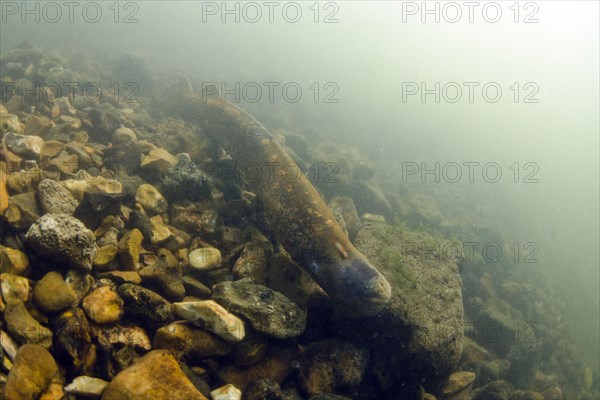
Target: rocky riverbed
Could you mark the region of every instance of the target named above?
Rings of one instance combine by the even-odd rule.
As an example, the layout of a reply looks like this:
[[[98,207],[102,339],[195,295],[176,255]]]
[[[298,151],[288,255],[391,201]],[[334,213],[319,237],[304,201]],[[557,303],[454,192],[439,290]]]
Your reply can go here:
[[[103,65],[83,54],[61,54],[26,44],[0,55],[2,94],[0,109],[0,215],[0,314],[0,385],[5,399],[224,399],[317,400],[351,399],[542,400],[599,398],[597,373],[578,362],[549,287],[542,278],[485,269],[481,259],[466,259],[456,238],[481,238],[488,233],[448,219],[429,195],[410,191],[393,192],[379,184],[377,166],[355,150],[283,124],[270,127],[286,144],[301,170],[325,160],[339,166],[335,181],[314,180],[355,245],[371,260],[392,285],[392,300],[377,317],[350,320],[337,314],[326,294],[274,239],[261,205],[238,166],[198,127],[168,114],[182,80],[174,75],[154,83],[148,65],[131,55],[112,65]],[[123,62],[137,69],[125,68],[127,74],[144,80],[144,96],[133,102],[121,93],[106,91],[100,96],[69,95],[68,82],[92,82],[107,88],[123,74]],[[441,254],[439,242],[458,251]]]

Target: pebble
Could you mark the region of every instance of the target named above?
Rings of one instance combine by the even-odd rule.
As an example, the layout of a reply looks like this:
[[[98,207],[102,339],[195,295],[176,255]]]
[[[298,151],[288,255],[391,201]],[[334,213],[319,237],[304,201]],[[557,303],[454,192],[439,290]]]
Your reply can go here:
[[[299,380],[300,384],[305,391],[311,395],[322,393],[337,393],[344,394],[353,388],[357,388],[361,383],[366,372],[369,360],[369,352],[364,348],[352,342],[336,339],[328,339],[311,345],[302,355],[300,361]]]
[[[94,283],[94,279],[88,272],[72,269],[70,269],[67,273],[65,277],[65,281],[67,284],[75,294],[76,298],[76,302],[79,303],[83,298],[90,290]]]
[[[213,287],[213,299],[221,304],[229,310],[245,318],[255,330],[272,337],[283,339],[294,337],[303,333],[306,326],[306,315],[296,304],[280,293],[262,285],[256,284],[249,278],[236,281],[219,283]]]
[[[117,254],[117,246],[113,244],[107,244],[98,248],[96,256],[93,263],[93,270],[100,271],[108,269],[109,267],[115,259]]]
[[[19,348],[18,344],[4,331],[0,329],[0,345],[2,349],[6,355],[10,360],[14,362],[17,353]]]
[[[5,134],[9,132],[13,132],[13,133],[18,135],[23,132],[23,126],[20,122],[18,116],[14,114],[4,113],[0,113],[0,133]]]
[[[63,142],[56,140],[46,140],[42,152],[42,159],[47,158],[54,158],[54,157],[58,156],[65,147],[65,145]]]
[[[76,371],[81,372],[91,347],[92,338],[90,325],[83,311],[79,308],[74,307],[63,312],[55,319],[53,324],[54,336],[54,351],[60,358],[68,361],[68,365]]]
[[[103,193],[95,193],[85,192],[73,215],[86,225],[90,229],[95,230],[99,228],[106,219],[110,220],[114,220],[116,215],[120,213],[122,201],[123,201],[125,196],[123,194]]]
[[[242,394],[240,390],[230,383],[226,385],[218,388],[210,392],[210,394],[213,400],[241,400]]]
[[[258,333],[252,329],[246,329],[246,335],[242,340],[234,345],[233,350],[230,357],[234,364],[241,367],[247,367],[256,363],[262,359],[268,347],[268,337]]]
[[[472,400],[487,400],[491,399],[498,400],[512,400],[514,388],[509,382],[502,380],[497,380],[483,386],[479,388],[474,392],[472,396]]]
[[[25,303],[29,297],[29,292],[30,288],[28,279],[23,277],[6,273],[2,273],[0,276],[0,287],[3,299],[6,303],[11,299],[16,299],[20,300]]]
[[[41,169],[37,168],[33,168],[29,169],[22,169],[17,172],[8,174],[6,176],[7,187],[10,193],[15,194],[22,194],[31,192],[34,193],[38,185],[43,179],[43,173]]]
[[[108,384],[108,382],[104,380],[97,378],[86,376],[77,376],[71,383],[64,387],[64,390],[68,393],[88,398],[96,398],[100,397]]]
[[[173,309],[174,313],[200,327],[208,330],[230,343],[235,343],[241,341],[245,335],[244,322],[237,317],[229,312],[213,300],[204,300],[206,301],[182,302],[173,304]]]
[[[29,267],[29,259],[27,255],[23,252],[17,249],[0,245],[0,271],[10,273],[16,275],[24,275]]]
[[[135,195],[135,200],[143,207],[146,212],[154,214],[159,214],[164,213],[166,210],[167,212],[168,204],[166,200],[156,187],[149,184],[141,184],[137,189]]]
[[[256,381],[257,377],[271,379],[279,384],[283,383],[293,370],[292,364],[298,358],[298,351],[294,348],[287,348],[273,347],[263,359],[256,363],[243,369],[233,365],[226,365],[220,368],[217,372],[217,376],[220,381],[230,383],[244,392],[249,385]]]
[[[154,350],[147,354],[128,368],[120,372],[107,386],[102,396],[102,400],[127,400],[131,399],[142,400],[168,399],[173,400],[206,400],[208,399],[197,390],[184,373],[174,357],[168,352],[164,350]]]
[[[42,150],[44,145],[44,139],[38,136],[26,135],[20,135],[13,132],[7,132],[2,139],[3,145],[5,145],[8,150],[26,159],[39,160],[41,157]]]
[[[122,318],[124,311],[123,307],[124,302],[114,290],[108,286],[103,286],[94,290],[87,296],[83,299],[82,306],[88,317],[95,322],[99,324],[103,324],[114,323],[118,321]]]
[[[99,278],[107,278],[113,281],[117,284],[129,283],[136,284],[136,285],[140,284],[142,280],[138,272],[132,271],[110,271],[105,273],[99,274]]]
[[[203,284],[192,276],[187,275],[182,277],[182,281],[184,285],[187,294],[191,296],[197,297],[201,299],[207,299],[211,297],[212,292],[210,288]]]
[[[207,271],[217,269],[221,266],[221,253],[218,249],[209,247],[207,248],[201,248],[194,250],[188,254],[190,266],[198,270]]]
[[[134,229],[129,231],[122,237],[118,243],[118,256],[121,264],[121,268],[130,271],[135,271],[139,270],[139,262],[141,246],[144,237],[139,229]]]
[[[30,135],[44,137],[45,133],[54,125],[50,121],[50,119],[44,116],[33,116],[28,119],[25,129],[25,134]],[[45,153],[45,148],[42,152],[43,156]],[[44,143],[44,147],[46,147],[47,143]]]
[[[64,184],[78,202],[80,202],[83,198],[84,193],[93,193],[116,194],[122,193],[123,188],[121,182],[99,176],[94,177],[84,171],[75,178],[77,179],[71,179],[64,181]]]
[[[125,303],[125,311],[133,316],[151,320],[160,323],[167,322],[171,317],[171,304],[165,299],[153,291],[137,285],[127,283],[120,286],[118,291]]]
[[[242,231],[239,229],[227,226],[223,226],[220,230],[220,239],[223,247],[230,250],[241,244],[243,239]]]
[[[78,204],[77,202],[63,183],[49,179],[45,179],[40,182],[37,188],[37,197],[41,210],[44,214],[48,213],[59,214],[73,214]]]
[[[178,359],[194,359],[201,360],[210,357],[228,355],[232,349],[232,345],[210,332],[199,328],[186,321],[178,321],[160,328],[156,332],[153,340],[152,347],[156,349],[166,349]]]
[[[40,281],[38,281],[33,291],[33,299],[37,307],[42,311],[46,313],[55,313],[61,311],[70,306],[76,301],[76,296],[72,289],[67,284],[60,273],[55,271],[51,271],[44,276]]]
[[[116,112],[106,111],[100,108],[95,108],[89,111],[88,116],[94,127],[94,134],[93,139],[101,143],[106,143],[114,131],[120,127],[120,118]]]
[[[52,332],[47,328],[42,325],[31,315],[22,301],[17,299],[12,299],[6,303],[6,307],[4,311],[4,319],[6,324],[6,328],[9,334],[21,344],[39,344],[43,347],[49,349],[52,344]]]
[[[160,148],[154,148],[147,155],[142,158],[140,167],[146,174],[155,179],[161,178],[166,172],[177,164],[178,160],[175,156],[171,155],[167,150]]]
[[[35,400],[49,387],[53,379],[58,374],[58,368],[54,359],[50,353],[43,347],[39,345],[27,344],[21,347],[16,356],[15,361],[6,381],[4,392],[5,398],[11,400]]]
[[[152,347],[151,342],[145,330],[139,326],[133,325],[103,325],[98,332],[98,337],[103,339],[108,343],[115,345],[117,344],[122,347],[130,347],[145,351],[149,351]]]
[[[267,263],[265,251],[259,244],[249,243],[244,246],[244,248],[242,252],[232,268],[232,272],[235,279],[250,278],[257,283],[264,284],[266,279],[267,267]]]
[[[544,400],[563,400],[563,394],[559,386],[554,386],[549,388],[542,392],[542,393]]]
[[[385,217],[381,215],[366,213],[362,215],[361,219],[363,222],[376,223],[381,223],[385,224]]]
[[[158,220],[160,216],[155,217],[157,218],[150,218],[150,225],[151,229],[150,242],[154,245],[160,246],[164,244],[173,238],[173,234],[168,227]]]
[[[166,298],[172,301],[181,301],[185,295],[185,288],[181,279],[182,277],[182,268],[178,262],[170,265],[167,261],[167,257],[162,255],[151,265],[141,270],[139,274],[143,282],[151,287],[156,288],[159,292],[164,294]]]
[[[449,376],[448,380],[442,389],[442,393],[445,395],[450,395],[458,392],[462,390],[474,381],[476,377],[476,374],[470,371],[459,371],[453,373]]]
[[[26,239],[31,246],[38,254],[51,260],[56,263],[64,263],[68,266],[85,271],[90,271],[92,268],[92,262],[96,255],[97,249],[93,232],[85,227],[81,221],[67,214],[46,214],[40,218],[31,226],[26,235]]]
[[[244,394],[244,398],[248,400],[262,400],[269,399],[278,400],[283,398],[283,394],[279,385],[277,382],[270,378],[260,378],[249,385],[247,389]]]
[[[18,230],[26,230],[32,226],[37,221],[41,214],[38,205],[34,191],[10,196],[8,202],[8,207],[4,215],[4,217],[12,227]]]
[[[113,132],[111,141],[113,145],[119,145],[127,143],[133,143],[137,142],[137,137],[135,133],[132,129],[123,127],[117,129]]]

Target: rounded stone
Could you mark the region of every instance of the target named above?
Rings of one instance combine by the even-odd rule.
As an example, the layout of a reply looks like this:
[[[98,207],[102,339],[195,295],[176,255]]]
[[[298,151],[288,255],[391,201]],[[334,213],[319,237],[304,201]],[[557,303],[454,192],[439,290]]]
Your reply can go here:
[[[124,127],[116,129],[113,133],[111,141],[113,145],[116,145],[128,143],[133,143],[137,142],[137,137],[135,133],[132,129]]]
[[[189,260],[190,266],[196,269],[206,271],[216,269],[220,267],[222,259],[221,257],[221,253],[218,249],[214,248],[206,247],[208,248],[200,248],[190,252],[188,256]]]
[[[103,286],[96,289],[83,299],[82,307],[90,319],[99,324],[113,323],[119,321],[123,315],[123,308],[124,302],[115,291],[108,286]]]
[[[6,399],[37,399],[44,390],[48,388],[54,377],[58,372],[58,368],[55,361],[50,353],[40,345],[23,345],[19,350],[16,357],[7,379],[4,391],[4,395]]]

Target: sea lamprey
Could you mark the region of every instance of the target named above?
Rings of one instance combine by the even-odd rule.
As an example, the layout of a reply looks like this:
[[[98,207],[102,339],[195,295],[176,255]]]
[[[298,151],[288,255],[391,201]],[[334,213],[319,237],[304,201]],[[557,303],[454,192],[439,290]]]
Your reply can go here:
[[[303,267],[327,293],[338,310],[347,317],[364,317],[377,315],[389,301],[391,290],[388,281],[350,241],[336,220],[332,212],[305,174],[289,174],[289,167],[294,161],[279,141],[275,139],[267,129],[248,113],[235,105],[220,98],[189,94],[177,106],[177,111],[184,119],[197,124],[237,161],[242,169],[251,166],[268,166],[269,174],[259,175],[249,183],[262,202],[268,219],[276,238],[297,263]]]

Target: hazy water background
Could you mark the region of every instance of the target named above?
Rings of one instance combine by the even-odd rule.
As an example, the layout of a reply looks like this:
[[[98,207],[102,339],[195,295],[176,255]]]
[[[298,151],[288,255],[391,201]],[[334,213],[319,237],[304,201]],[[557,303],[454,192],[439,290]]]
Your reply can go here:
[[[566,295],[564,311],[574,336],[588,362],[597,364],[599,351],[599,194],[598,1],[537,1],[536,24],[522,21],[533,9],[520,8],[519,22],[513,22],[512,2],[498,2],[503,13],[499,23],[486,22],[478,7],[471,24],[465,15],[455,24],[442,19],[437,24],[430,15],[423,24],[421,14],[402,16],[408,2],[333,2],[334,9],[322,3],[317,24],[310,3],[299,3],[304,14],[298,23],[289,23],[277,11],[271,24],[266,15],[256,24],[241,18],[238,24],[230,15],[223,24],[220,15],[203,17],[201,2],[135,2],[137,23],[121,23],[129,9],[124,10],[115,24],[109,2],[99,2],[105,16],[97,23],[87,23],[77,11],[71,24],[64,15],[57,23],[27,21],[23,23],[11,17],[2,23],[0,45],[3,53],[25,38],[48,48],[86,51],[108,61],[130,52],[145,57],[153,69],[175,69],[205,81],[270,82],[297,82],[305,93],[300,104],[281,101],[250,106],[264,113],[284,107],[310,126],[326,121],[335,128],[340,141],[360,148],[386,171],[386,185],[402,185],[403,163],[424,162],[431,169],[435,163],[499,163],[504,177],[497,183],[486,182],[479,169],[470,183],[464,174],[459,183],[435,183],[430,175],[423,184],[415,175],[404,180],[415,187],[441,187],[453,194],[456,205],[473,212],[474,216],[502,231],[508,242],[539,244],[538,264],[518,264],[516,268],[536,268],[546,271]],[[455,103],[412,96],[403,101],[403,86],[407,82],[428,84],[455,82],[462,86],[463,98]],[[331,82],[338,86],[337,103],[323,103],[324,91],[315,104],[309,86]],[[501,99],[495,103],[484,100],[480,87],[493,81],[503,90]],[[524,103],[522,96],[531,92],[523,87],[528,82],[538,86],[537,103]],[[524,183],[525,163],[535,163],[537,183]],[[473,102],[468,101],[465,82],[479,82]],[[511,86],[518,82],[522,99],[515,103]],[[514,183],[514,171],[508,168],[518,161],[521,174]],[[336,10],[334,23],[322,23],[327,13]],[[268,9],[259,1],[263,13]]]

